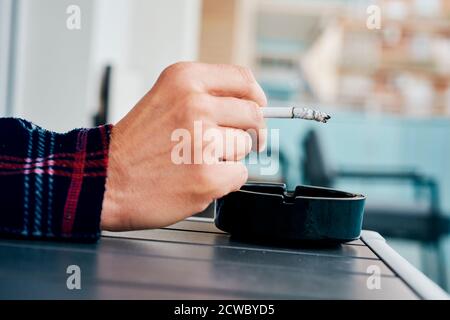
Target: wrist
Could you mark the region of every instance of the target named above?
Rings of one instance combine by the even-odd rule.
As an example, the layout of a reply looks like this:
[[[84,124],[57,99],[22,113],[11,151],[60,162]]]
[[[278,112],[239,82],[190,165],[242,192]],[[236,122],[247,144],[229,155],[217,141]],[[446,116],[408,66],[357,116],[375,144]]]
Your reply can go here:
[[[101,230],[114,231],[118,231],[128,229],[127,224],[124,218],[122,207],[125,199],[127,198],[123,195],[123,189],[120,185],[120,181],[125,181],[123,166],[120,161],[118,142],[118,133],[116,127],[114,127],[111,134],[110,142],[108,167],[107,168],[107,175],[105,185],[105,190],[102,207],[100,226]]]

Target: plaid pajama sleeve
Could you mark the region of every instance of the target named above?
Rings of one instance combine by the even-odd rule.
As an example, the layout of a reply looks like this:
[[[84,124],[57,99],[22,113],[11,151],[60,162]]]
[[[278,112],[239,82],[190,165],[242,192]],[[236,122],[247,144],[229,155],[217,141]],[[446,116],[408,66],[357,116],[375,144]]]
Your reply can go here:
[[[96,241],[100,235],[100,217],[104,192],[108,159],[109,139],[112,126],[102,126],[91,129],[77,129],[64,134],[50,132],[22,119],[0,118],[0,236],[31,239],[46,239],[84,241]]]

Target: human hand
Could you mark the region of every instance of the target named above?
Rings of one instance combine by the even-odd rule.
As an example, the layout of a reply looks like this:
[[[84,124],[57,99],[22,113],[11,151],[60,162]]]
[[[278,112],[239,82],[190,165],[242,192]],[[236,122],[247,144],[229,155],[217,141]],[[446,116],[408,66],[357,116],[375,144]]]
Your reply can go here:
[[[264,93],[249,70],[245,68],[228,65],[215,65],[186,62],[182,62],[170,66],[164,70],[154,86],[137,104],[112,130],[110,145],[106,187],[101,218],[101,228],[105,230],[118,231],[164,227],[203,210],[214,200],[240,188],[247,180],[248,172],[241,160],[251,151],[253,139],[253,149],[262,150],[265,144],[265,136],[261,130],[266,127],[260,107],[266,106],[267,101]],[[195,161],[179,164],[174,159],[174,149],[178,144],[173,138],[173,133],[185,128],[192,139],[189,149],[193,158],[209,149],[217,161]],[[200,122],[203,132],[213,129],[221,135],[224,143],[205,142],[205,138],[194,131]],[[247,133],[248,128],[256,131],[256,138]],[[241,148],[233,146],[245,146]]]

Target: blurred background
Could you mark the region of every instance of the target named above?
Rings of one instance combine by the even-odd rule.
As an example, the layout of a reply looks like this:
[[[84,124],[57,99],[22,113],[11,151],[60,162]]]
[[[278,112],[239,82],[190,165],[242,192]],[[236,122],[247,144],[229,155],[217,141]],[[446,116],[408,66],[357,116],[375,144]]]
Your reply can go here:
[[[232,63],[251,67],[267,95],[271,106],[311,106],[330,113],[334,119],[326,125],[303,121],[269,120],[269,127],[280,129],[280,145],[269,146],[269,150],[280,153],[280,170],[276,176],[259,176],[257,166],[250,166],[251,180],[285,182],[292,188],[299,184],[318,185],[362,193],[368,196],[364,228],[379,231],[400,254],[448,291],[450,284],[450,0],[121,0],[0,0],[0,116],[23,117],[49,129],[60,131],[107,122],[114,123],[123,116],[152,85],[161,71],[168,65],[179,60],[194,60],[213,63]]]

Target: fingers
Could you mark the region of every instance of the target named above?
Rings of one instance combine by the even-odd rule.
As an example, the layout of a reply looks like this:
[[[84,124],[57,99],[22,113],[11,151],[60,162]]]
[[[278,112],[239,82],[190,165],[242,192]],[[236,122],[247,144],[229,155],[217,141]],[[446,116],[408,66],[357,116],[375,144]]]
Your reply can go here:
[[[245,131],[233,128],[228,128],[220,127],[207,130],[204,136],[205,145],[202,159],[205,164],[215,164],[221,161],[239,161],[245,158],[248,153],[252,150],[252,137]]]
[[[249,100],[240,99],[232,97],[216,97],[207,95],[203,95],[203,99],[198,99],[201,101],[202,107],[209,110],[207,113],[211,120],[219,126],[247,130],[252,139],[253,150],[258,151],[263,150],[266,144],[266,125],[263,114],[260,107],[254,102]]]
[[[210,96],[210,104],[214,109],[212,114],[217,124],[221,126],[232,127],[242,129],[261,129],[266,127],[264,117],[261,108],[253,101],[229,97],[216,97]]]
[[[215,64],[198,64],[199,75],[206,90],[209,93],[216,96],[242,98],[253,101],[260,106],[265,106],[267,103],[267,99],[262,89],[256,81],[251,71],[247,68],[233,65]]]
[[[248,178],[248,171],[244,164],[240,162],[222,162],[215,165],[212,169],[213,174],[215,177],[215,184],[217,187],[214,197],[219,198],[231,192],[239,190],[243,184],[245,184]]]
[[[224,151],[222,159],[226,161],[239,161],[245,158],[252,149],[252,138],[250,134],[242,130],[231,128],[225,128],[221,127],[220,129],[224,138]]]
[[[237,128],[247,130],[252,139],[253,151],[261,151],[265,148],[266,142],[266,123],[261,108],[252,101],[229,97],[212,97],[213,101],[214,111],[212,112],[218,125]]]

